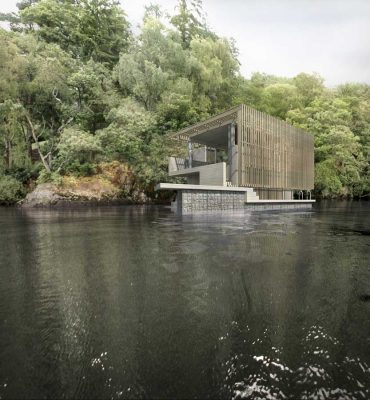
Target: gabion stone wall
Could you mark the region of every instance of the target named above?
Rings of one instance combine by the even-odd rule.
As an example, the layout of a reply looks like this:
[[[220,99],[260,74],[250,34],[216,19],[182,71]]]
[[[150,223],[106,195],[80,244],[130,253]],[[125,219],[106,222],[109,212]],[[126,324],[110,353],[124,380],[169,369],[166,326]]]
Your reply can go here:
[[[221,191],[199,190],[179,190],[177,194],[177,210],[181,212],[206,211],[233,210],[240,209],[244,209],[245,193],[236,191]]]

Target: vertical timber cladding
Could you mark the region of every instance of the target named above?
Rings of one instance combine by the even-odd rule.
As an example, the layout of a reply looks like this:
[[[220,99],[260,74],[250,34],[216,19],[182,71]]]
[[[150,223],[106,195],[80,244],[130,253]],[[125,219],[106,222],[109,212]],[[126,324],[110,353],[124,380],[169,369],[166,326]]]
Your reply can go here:
[[[238,186],[239,182],[239,160],[238,153],[239,147],[237,139],[237,126],[234,122],[228,125],[228,152],[229,168],[230,174],[227,179],[235,186]]]
[[[239,153],[238,165],[239,169],[238,181],[240,186],[248,186],[260,189],[278,189],[292,190],[296,189],[309,190],[313,189],[314,183],[313,135],[296,128],[281,120],[242,104],[239,111],[238,119]]]

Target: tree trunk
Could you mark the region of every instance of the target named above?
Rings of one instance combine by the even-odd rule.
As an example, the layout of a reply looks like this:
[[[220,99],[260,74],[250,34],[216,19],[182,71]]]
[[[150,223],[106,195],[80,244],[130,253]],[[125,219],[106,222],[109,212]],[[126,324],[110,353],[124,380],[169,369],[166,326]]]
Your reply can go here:
[[[8,150],[8,168],[9,170],[12,166],[12,145],[11,141],[8,141],[7,152]]]
[[[8,140],[4,139],[4,143],[5,147],[3,157],[4,155],[4,163],[7,169],[11,168],[10,167],[11,162],[10,149],[10,145]]]
[[[34,142],[35,142],[36,148],[38,152],[43,165],[48,173],[52,172],[49,164],[47,161],[49,154],[45,155],[46,156],[43,155],[39,145],[38,139],[33,125],[32,122],[28,116],[29,115],[26,115],[26,119],[29,125]]]

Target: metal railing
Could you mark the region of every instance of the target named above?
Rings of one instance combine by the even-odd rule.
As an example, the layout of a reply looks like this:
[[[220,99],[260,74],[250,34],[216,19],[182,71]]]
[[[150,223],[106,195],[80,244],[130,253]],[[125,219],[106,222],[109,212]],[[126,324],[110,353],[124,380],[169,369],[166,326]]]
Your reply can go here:
[[[175,159],[176,169],[179,170],[191,168],[198,167],[206,165],[214,164],[214,162],[192,160],[191,167],[189,159],[177,158],[176,156]]]
[[[198,167],[206,165],[214,164],[214,162],[203,161],[193,160],[192,161],[192,167]]]
[[[189,161],[187,160],[182,158],[174,157],[176,166],[176,171],[181,170],[186,168],[186,161]]]

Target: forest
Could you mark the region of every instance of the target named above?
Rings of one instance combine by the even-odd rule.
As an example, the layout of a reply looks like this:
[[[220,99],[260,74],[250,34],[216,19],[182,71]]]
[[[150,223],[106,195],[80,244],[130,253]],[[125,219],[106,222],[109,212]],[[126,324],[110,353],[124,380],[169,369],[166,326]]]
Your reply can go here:
[[[127,15],[116,0],[21,0],[15,13],[0,15],[2,21],[7,21],[9,29],[0,29],[0,192],[0,203],[12,203],[21,199],[38,184],[48,182],[61,185],[65,176],[83,177],[96,175],[103,165],[125,165],[135,177],[135,183],[150,195],[156,182],[166,179],[167,157],[175,144],[168,140],[166,133],[189,125],[238,104],[243,103],[282,119],[313,134],[315,143],[315,193],[317,197],[366,198],[370,193],[370,85],[358,83],[345,83],[334,88],[327,88],[321,76],[303,72],[292,78],[279,77],[256,72],[247,79],[241,75],[237,44],[233,40],[221,37],[208,26],[201,0],[179,0],[172,16],[156,5],[147,5],[139,30],[130,26]]]

